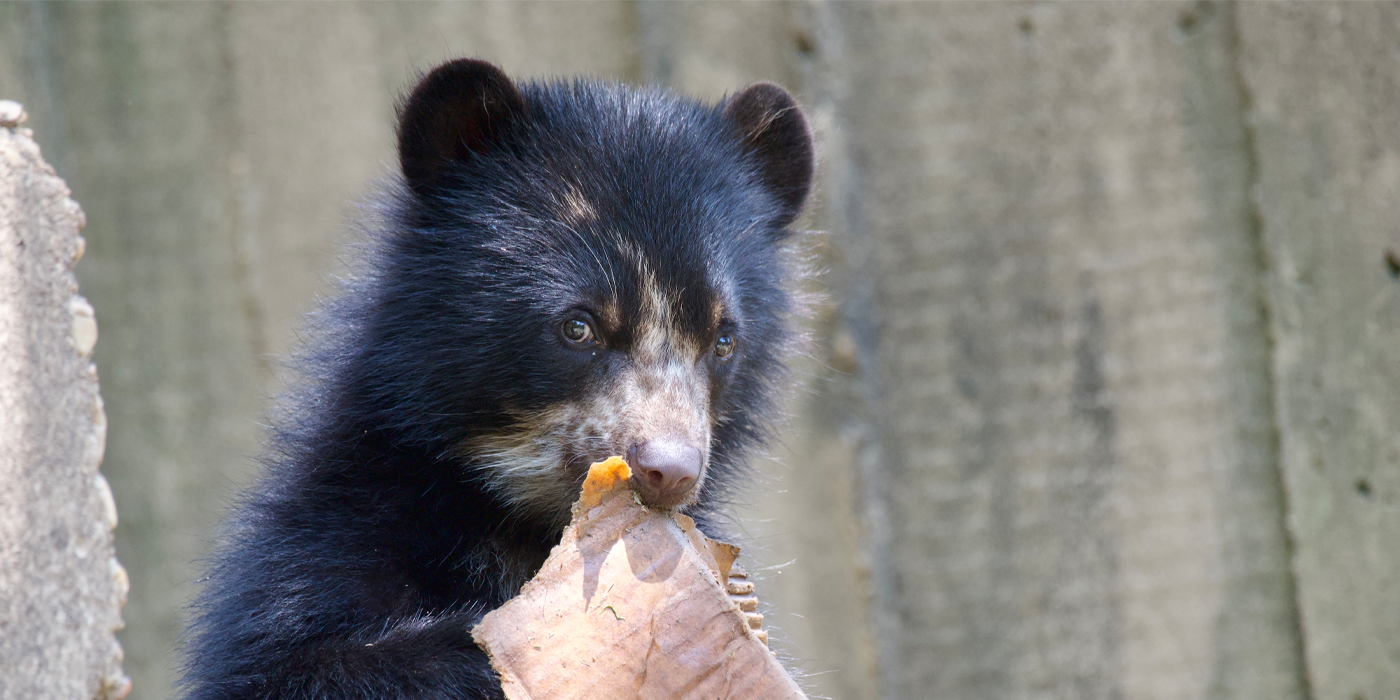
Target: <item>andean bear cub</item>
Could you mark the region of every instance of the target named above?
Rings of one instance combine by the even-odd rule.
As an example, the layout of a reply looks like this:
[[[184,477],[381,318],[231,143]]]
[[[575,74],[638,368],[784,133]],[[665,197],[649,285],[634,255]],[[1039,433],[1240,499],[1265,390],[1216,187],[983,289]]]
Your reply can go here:
[[[742,480],[748,453],[764,440],[790,339],[791,267],[784,246],[811,186],[814,164],[811,131],[792,97],[779,86],[760,82],[712,106],[666,92],[592,81],[515,83],[490,63],[464,59],[446,63],[424,77],[400,106],[397,136],[402,178],[380,199],[381,218],[344,288],[313,317],[310,344],[295,363],[304,380],[274,416],[263,476],[235,508],[215,554],[190,627],[183,686],[186,699],[317,699],[502,698],[499,682],[469,631],[482,615],[517,594],[559,540],[590,462],[625,454],[644,502],[689,513],[707,534],[719,537],[726,495]]]

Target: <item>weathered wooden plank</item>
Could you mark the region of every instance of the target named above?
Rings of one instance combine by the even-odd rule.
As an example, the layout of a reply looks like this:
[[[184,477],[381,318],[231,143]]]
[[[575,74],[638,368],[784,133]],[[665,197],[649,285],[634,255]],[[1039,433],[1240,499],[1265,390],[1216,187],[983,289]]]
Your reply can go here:
[[[878,488],[864,517],[887,524],[888,544],[871,565],[882,640],[882,697],[1097,698],[1298,697],[1297,644],[1276,473],[1268,351],[1256,283],[1258,264],[1248,224],[1249,157],[1230,60],[1232,29],[1211,9],[1181,3],[1120,5],[837,5],[831,8],[840,124],[850,164],[838,237],[857,265],[846,320],[856,347],[874,357],[861,373],[879,441]]]
[[[1400,38],[1400,5],[1328,3],[1319,5],[1239,6],[1243,77],[1254,106],[1251,113],[1259,170],[1258,205],[1269,270],[1270,330],[1274,339],[1279,421],[1309,675],[1317,700],[1372,700],[1395,697],[1400,687],[1400,232]]]

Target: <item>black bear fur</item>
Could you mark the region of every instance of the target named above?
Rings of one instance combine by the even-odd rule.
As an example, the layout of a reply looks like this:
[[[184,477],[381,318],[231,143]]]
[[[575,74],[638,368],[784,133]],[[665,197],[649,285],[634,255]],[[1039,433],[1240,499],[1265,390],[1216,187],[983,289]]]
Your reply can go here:
[[[311,343],[295,362],[303,380],[275,414],[262,476],[236,506],[214,555],[189,629],[183,691],[190,700],[257,698],[270,700],[502,698],[499,682],[469,632],[482,615],[516,594],[557,541],[587,462],[618,452],[639,428],[621,424],[583,426],[577,414],[624,399],[618,377],[639,371],[634,350],[645,325],[667,315],[667,346],[699,347],[684,367],[709,425],[705,477],[684,510],[717,536],[727,494],[742,480],[747,454],[765,439],[790,342],[791,272],[783,246],[813,180],[813,143],[801,111],[783,88],[761,83],[711,106],[665,92],[590,81],[515,84],[490,63],[464,59],[445,64],[424,77],[401,107],[398,133],[402,178],[380,198],[381,217],[343,289],[312,318]],[[559,324],[578,317],[597,327],[598,339],[587,347],[560,340]],[[642,313],[648,288],[668,301],[664,312]],[[708,351],[725,334],[734,343],[730,358]],[[509,447],[493,452],[477,448],[494,440]],[[511,481],[528,472],[529,485]]]

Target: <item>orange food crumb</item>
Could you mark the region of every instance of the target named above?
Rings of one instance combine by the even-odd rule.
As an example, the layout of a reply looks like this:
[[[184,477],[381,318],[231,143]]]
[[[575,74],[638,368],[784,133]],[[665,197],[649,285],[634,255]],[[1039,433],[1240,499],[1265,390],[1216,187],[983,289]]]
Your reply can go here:
[[[619,456],[613,456],[603,461],[592,464],[583,485],[580,503],[584,508],[591,508],[601,503],[604,495],[625,486],[631,475],[631,470],[623,458]]]

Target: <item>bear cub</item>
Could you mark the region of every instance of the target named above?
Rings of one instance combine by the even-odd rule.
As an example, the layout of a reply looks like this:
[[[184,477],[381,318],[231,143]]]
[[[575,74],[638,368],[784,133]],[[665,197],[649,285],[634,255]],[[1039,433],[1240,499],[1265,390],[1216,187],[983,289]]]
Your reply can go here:
[[[215,553],[189,631],[183,690],[190,700],[502,698],[499,681],[469,632],[482,616],[515,595],[558,542],[589,464],[618,453],[634,467],[634,485],[648,505],[687,512],[711,537],[719,537],[726,495],[742,481],[748,453],[765,439],[790,342],[791,270],[784,244],[811,188],[813,140],[800,108],[782,87],[760,82],[712,106],[656,89],[637,89],[596,81],[515,83],[492,64],[464,58],[426,74],[400,106],[397,136],[402,177],[381,197],[378,223],[342,291],[313,317],[312,342],[296,361],[303,380],[274,416],[263,475],[234,509]]]

